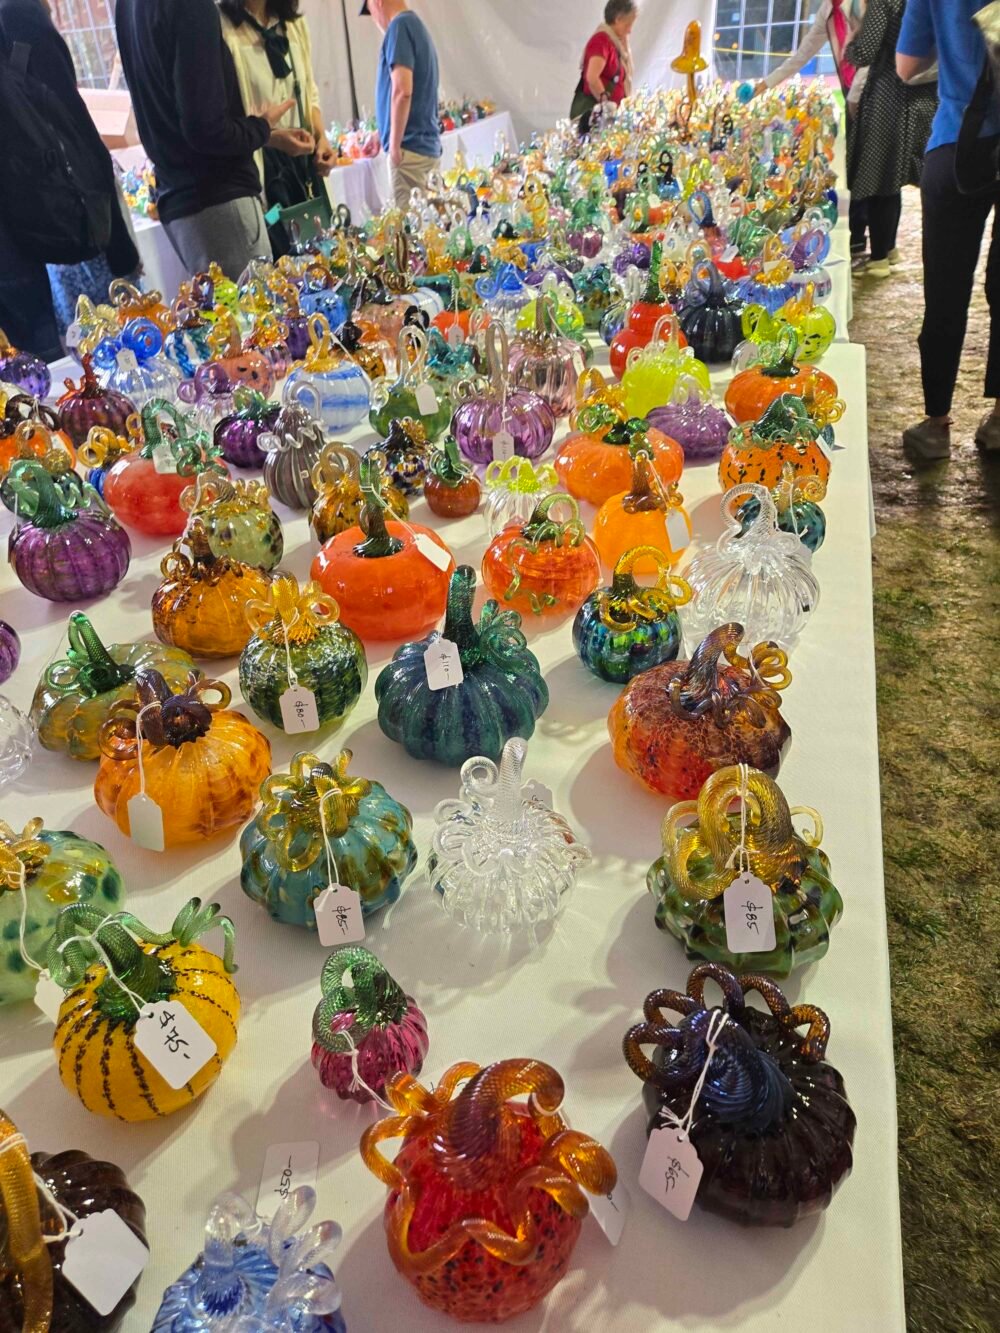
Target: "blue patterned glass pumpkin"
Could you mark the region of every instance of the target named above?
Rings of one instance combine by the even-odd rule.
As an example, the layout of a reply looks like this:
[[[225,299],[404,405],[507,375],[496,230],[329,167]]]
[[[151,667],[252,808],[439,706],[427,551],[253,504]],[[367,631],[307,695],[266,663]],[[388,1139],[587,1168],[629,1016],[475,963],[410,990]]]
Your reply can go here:
[[[324,315],[316,314],[309,318],[310,346],[303,361],[294,368],[287,377],[282,395],[282,403],[303,406],[313,418],[319,419],[328,432],[343,432],[360,423],[368,414],[371,401],[371,384],[362,367],[345,352],[335,353],[328,323]]]

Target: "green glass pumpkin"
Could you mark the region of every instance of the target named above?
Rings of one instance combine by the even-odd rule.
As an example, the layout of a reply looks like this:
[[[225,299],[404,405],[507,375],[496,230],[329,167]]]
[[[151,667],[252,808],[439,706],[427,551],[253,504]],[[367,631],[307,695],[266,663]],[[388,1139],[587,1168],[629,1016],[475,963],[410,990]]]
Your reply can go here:
[[[655,547],[643,546],[626,551],[616,563],[611,586],[594,592],[581,606],[573,625],[573,641],[581,660],[587,668],[603,680],[623,685],[640,673],[677,658],[683,634],[676,608],[691,600],[691,589],[684,580],[671,573],[670,561],[664,552]],[[652,586],[639,585],[632,572],[640,560],[656,565],[658,581]]]
[[[260,480],[233,480],[210,473],[200,473],[194,485],[181,492],[179,502],[182,509],[201,520],[213,554],[269,572],[277,567],[284,553],[282,524],[271,508],[268,487]]]
[[[43,674],[32,699],[31,714],[41,744],[49,750],[66,752],[72,758],[84,761],[100,759],[99,732],[111,709],[120,702],[136,700],[135,673],[141,669],[159,671],[174,692],[187,682],[191,674],[202,674],[188,653],[180,649],[146,642],[104,645],[86,615],[77,611],[69,617],[68,630],[69,647],[65,658],[50,665]]]
[[[417,862],[411,814],[376,782],[347,775],[352,753],[344,749],[332,766],[305,752],[295,755],[288,774],[274,774],[261,785],[262,807],[254,820],[245,828],[239,844],[243,860],[240,883],[245,893],[281,922],[316,930],[314,901],[333,881],[357,891],[366,916],[397,900],[403,883]]]
[[[550,698],[539,664],[520,629],[521,617],[514,611],[502,611],[496,601],[486,602],[477,627],[471,617],[477,577],[470,566],[461,566],[451,575],[444,633],[434,632],[421,640],[402,645],[375,683],[379,726],[389,738],[402,744],[410,755],[419,759],[432,759],[450,766],[459,766],[472,756],[484,755],[498,761],[506,741],[515,735],[529,739]],[[429,686],[424,654],[441,639],[456,644],[463,672],[462,683],[435,691]]]
[[[70,831],[44,830],[41,819],[32,819],[20,834],[0,820],[0,1006],[29,999],[34,993],[38,972],[25,961],[21,951],[21,922],[24,918],[24,951],[43,968],[58,915],[63,908],[78,903],[87,904],[107,915],[117,910],[125,897],[122,877],[104,848]]]
[[[453,409],[447,385],[427,372],[427,337],[423,330],[407,324],[399,335],[399,379],[390,387],[383,379],[375,385],[372,397],[373,403],[369,416],[370,425],[383,440],[388,437],[393,421],[407,418],[417,420],[423,427],[427,440],[433,443],[440,439],[450,425]],[[430,409],[431,396],[434,404]]]
[[[251,601],[245,611],[254,633],[241,654],[239,666],[240,691],[256,715],[285,731],[280,699],[293,684],[311,692],[315,699],[319,727],[342,722],[360,698],[368,677],[367,660],[362,642],[352,630],[339,623],[339,609],[335,600],[312,581],[300,589],[294,576],[280,576],[271,584],[266,600]]]

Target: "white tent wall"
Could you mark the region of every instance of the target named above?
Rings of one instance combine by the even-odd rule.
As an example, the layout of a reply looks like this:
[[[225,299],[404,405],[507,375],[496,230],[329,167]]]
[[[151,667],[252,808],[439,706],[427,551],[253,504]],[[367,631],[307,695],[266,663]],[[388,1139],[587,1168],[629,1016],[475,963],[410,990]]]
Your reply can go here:
[[[568,115],[585,43],[603,17],[603,0],[411,0],[410,7],[422,17],[432,32],[440,56],[442,94],[448,97],[485,97],[512,113],[519,136],[525,139]],[[683,81],[669,69],[671,61],[680,51],[686,26],[693,18],[701,21],[703,54],[710,63],[716,0],[640,0],[640,14],[632,37],[637,83],[663,87]],[[311,25],[317,78],[327,119],[347,120],[351,113],[341,0],[303,0],[302,8]],[[374,109],[374,88],[380,35],[372,19],[358,17],[359,0],[346,0],[358,100],[363,114]]]

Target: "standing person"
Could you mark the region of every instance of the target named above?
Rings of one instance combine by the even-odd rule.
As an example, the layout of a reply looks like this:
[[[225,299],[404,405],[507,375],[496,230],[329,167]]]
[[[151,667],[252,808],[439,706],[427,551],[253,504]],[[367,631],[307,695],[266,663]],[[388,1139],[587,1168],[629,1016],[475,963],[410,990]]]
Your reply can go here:
[[[796,50],[780,65],[754,86],[755,95],[778,86],[795,75],[829,43],[836,70],[845,99],[849,158],[857,112],[868,74],[867,69],[859,69],[845,57],[847,46],[860,27],[866,0],[821,0],[819,8]],[[863,258],[867,249],[868,217],[867,201],[856,200],[852,194],[849,211],[850,241],[852,259]]]
[[[604,21],[590,38],[583,53],[581,78],[576,88],[569,116],[577,122],[581,137],[589,133],[593,111],[598,104],[609,101],[619,105],[631,92],[634,71],[630,42],[630,35],[638,15],[636,0],[607,0],[604,10]]]
[[[868,0],[860,30],[847,47],[846,58],[856,66],[870,69],[856,117],[855,132],[848,144],[847,181],[852,198],[867,202],[871,257],[863,272],[879,279],[888,278],[899,258],[896,241],[902,206],[902,186],[920,184],[924,155],[937,103],[937,83],[909,86],[900,79],[895,68],[896,45],[907,0]]]
[[[376,85],[376,117],[382,146],[388,157],[393,194],[397,207],[407,207],[412,188],[425,189],[429,174],[438,167],[442,152],[439,125],[439,74],[437,54],[428,30],[419,17],[407,8],[405,0],[365,0],[359,13],[371,15],[383,35]]]
[[[280,147],[265,146],[255,154],[255,164],[263,184],[264,212],[275,207],[287,208],[315,199],[328,201],[324,179],[336,163],[336,154],[329,143],[324,128],[319,92],[313,72],[311,40],[308,24],[299,11],[299,0],[219,0],[223,37],[233,58],[244,108],[293,100],[293,106],[277,124],[280,129],[302,128],[313,134],[314,154],[292,156]],[[269,235],[275,257],[287,252],[290,240],[282,221],[269,224]]]
[[[992,411],[983,418],[974,438],[983,451],[1000,451],[1000,183],[996,159],[1000,141],[1000,109],[988,73],[985,43],[972,15],[982,8],[983,0],[910,0],[897,45],[896,68],[901,78],[910,79],[938,60],[940,99],[927,150],[921,188],[923,211],[924,318],[919,340],[926,419],[903,432],[904,447],[917,461],[932,462],[951,456],[950,415],[967,326],[968,309],[986,223],[993,212],[992,236],[984,284],[992,318],[983,396],[994,401]]]
[[[45,86],[70,118],[76,133],[75,151],[89,158],[88,179],[104,181],[107,197],[105,220],[107,244],[96,257],[74,265],[52,264],[48,271],[43,257],[27,253],[11,228],[0,225],[0,324],[14,344],[51,362],[62,355],[60,335],[72,318],[76,295],[83,291],[96,301],[105,300],[112,277],[133,275],[140,261],[121,203],[111,158],[78,91],[74,66],[68,47],[52,22],[47,0],[0,0],[0,59],[6,66],[17,46],[23,57],[23,74],[31,83]]]
[[[276,128],[294,104],[294,98],[261,106],[258,114],[245,114],[232,57],[223,40],[219,14],[212,0],[118,0],[115,15],[118,44],[143,146],[154,164],[158,187],[157,208],[169,241],[189,273],[204,271],[213,260],[235,281],[253,256],[271,254],[259,196],[261,184],[252,156],[267,143],[292,155],[311,155],[314,149],[313,135],[302,129]]]

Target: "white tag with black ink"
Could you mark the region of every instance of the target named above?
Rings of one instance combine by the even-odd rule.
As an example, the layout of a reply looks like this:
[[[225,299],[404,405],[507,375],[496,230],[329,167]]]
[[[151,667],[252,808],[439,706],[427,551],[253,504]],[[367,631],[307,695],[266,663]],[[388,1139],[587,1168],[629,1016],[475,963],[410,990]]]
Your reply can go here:
[[[161,1001],[143,1006],[134,1033],[134,1044],[136,1049],[173,1089],[179,1090],[210,1061],[217,1051],[215,1042],[183,1005],[176,1001]]]
[[[143,1271],[149,1259],[149,1250],[115,1212],[110,1209],[84,1217],[74,1226],[66,1245],[61,1267],[62,1275],[100,1316],[110,1315]]]
[[[439,403],[435,392],[431,384],[426,381],[417,386],[415,396],[419,414],[423,416],[432,416],[438,411]]]
[[[320,725],[316,700],[313,692],[303,687],[290,687],[280,696],[279,705],[284,732],[291,734],[313,732],[319,729]]]
[[[690,1139],[677,1128],[668,1127],[654,1130],[649,1138],[639,1177],[640,1186],[679,1220],[686,1221],[690,1214],[704,1168]]]
[[[608,1195],[587,1195],[591,1212],[612,1246],[617,1246],[623,1233],[630,1205],[629,1195],[620,1180]]]
[[[155,471],[159,474],[177,474],[177,461],[172,446],[168,441],[155,446],[152,452],[152,460]]]
[[[280,1206],[292,1191],[300,1187],[314,1187],[317,1177],[319,1157],[319,1143],[314,1141],[270,1145],[265,1155],[256,1204],[257,1217],[270,1222]]]
[[[465,334],[460,324],[456,320],[449,328],[446,337],[448,345],[454,350],[462,346],[465,341]]]
[[[492,444],[493,457],[495,461],[503,462],[515,457],[516,450],[514,438],[510,432],[501,430],[493,437]]]
[[[53,1024],[57,1023],[60,1010],[65,997],[65,992],[53,979],[47,970],[43,970],[38,975],[34,999],[35,1005]]]
[[[165,846],[162,809],[151,797],[144,793],[138,793],[127,801],[130,835],[134,842],[145,849],[162,852]]]
[[[772,892],[760,879],[748,873],[738,874],[723,895],[727,945],[730,952],[736,954],[745,953],[768,952],[776,947],[776,938]]]
[[[667,536],[672,552],[677,552],[685,549],[691,544],[691,535],[683,513],[679,508],[672,507],[667,510],[666,521]]]
[[[464,679],[464,674],[457,644],[442,638],[435,641],[423,654],[428,686],[434,692],[460,685]]]
[[[424,533],[417,533],[414,538],[414,544],[419,553],[439,569],[443,571],[448,569],[451,562],[451,556],[449,552],[440,546]]]
[[[332,885],[319,894],[314,902],[314,909],[320,941],[324,947],[336,947],[344,944],[363,941],[365,937],[365,927],[360,897],[357,892],[343,885]]]
[[[534,800],[548,809],[552,809],[554,804],[554,798],[552,790],[537,780],[533,780],[522,787],[522,799],[527,800]]]
[[[116,363],[119,370],[126,373],[137,372],[139,368],[137,359],[135,353],[131,349],[123,348],[116,353]]]

